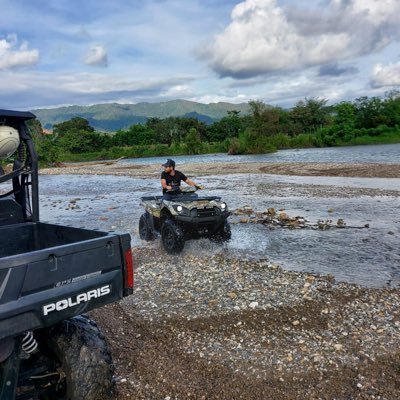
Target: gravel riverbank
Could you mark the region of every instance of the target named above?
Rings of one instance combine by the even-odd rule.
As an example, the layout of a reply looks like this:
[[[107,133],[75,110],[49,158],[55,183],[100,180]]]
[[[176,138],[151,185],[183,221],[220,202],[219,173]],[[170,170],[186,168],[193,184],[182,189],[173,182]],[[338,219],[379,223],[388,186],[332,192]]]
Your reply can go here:
[[[181,257],[160,255],[161,249],[156,246],[133,249],[137,266],[135,294],[117,304],[92,312],[110,342],[116,367],[118,393],[115,399],[394,399],[399,398],[400,378],[400,307],[399,289],[366,289],[343,283],[336,283],[333,277],[286,271],[266,260],[254,261],[230,258],[218,253],[206,257],[187,254]]]
[[[400,178],[400,164],[359,164],[337,163],[306,163],[294,162],[276,163],[256,162],[238,163],[214,162],[211,169],[210,164],[200,163],[189,163],[184,165],[185,174],[192,176],[200,176],[222,174],[255,173],[287,175],[310,176],[337,176],[362,177]],[[97,163],[81,163],[77,165],[71,164],[66,164],[62,167],[41,169],[39,173],[52,175],[57,174],[73,174],[118,175],[144,177],[159,177],[161,169],[160,165],[156,164],[131,164],[117,163],[111,164]]]

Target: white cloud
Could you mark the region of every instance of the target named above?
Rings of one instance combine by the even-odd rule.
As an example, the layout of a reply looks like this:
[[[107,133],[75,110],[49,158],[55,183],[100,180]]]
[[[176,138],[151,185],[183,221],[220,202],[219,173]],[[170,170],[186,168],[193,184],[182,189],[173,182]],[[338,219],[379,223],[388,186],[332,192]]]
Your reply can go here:
[[[222,76],[231,76],[237,78],[244,78],[264,74],[276,73],[343,61],[348,61],[365,54],[380,50],[400,37],[400,3],[396,0],[331,0],[330,4],[323,9],[303,10],[286,10],[278,6],[276,0],[246,0],[236,6],[231,13],[231,22],[222,33],[218,34],[202,53],[202,56],[208,60],[211,67]]]
[[[163,97],[172,98],[185,98],[189,97],[193,95],[193,91],[191,87],[189,85],[183,84],[179,84],[168,88],[165,91],[162,95]]]
[[[107,52],[103,46],[98,45],[93,47],[92,47],[85,56],[84,59],[84,63],[88,65],[104,67],[108,67],[108,59]]]
[[[334,0],[332,4],[339,5],[344,5],[348,6],[350,10],[352,15],[362,15],[367,20],[373,24],[378,26],[386,23],[388,19],[394,18],[397,19],[395,13],[399,11],[399,6],[397,0],[353,0],[348,2],[341,0]]]
[[[27,42],[22,42],[18,49],[18,39],[16,34],[10,34],[4,39],[0,39],[0,69],[4,70],[33,65],[37,63],[39,59],[39,51],[36,49],[29,50]]]
[[[98,73],[67,73],[63,74],[46,72],[42,73],[26,71],[19,72],[11,71],[6,71],[0,75],[0,108],[31,109],[44,107],[76,104],[80,105],[113,102],[126,103],[134,103],[142,101],[153,101],[170,99],[166,95],[171,87],[173,92],[178,89],[183,90],[193,78],[186,76],[162,77],[143,79],[117,75],[109,75]],[[171,95],[171,99],[176,98]]]
[[[374,65],[372,76],[373,74],[371,83],[373,87],[381,87],[400,86],[400,62],[396,63],[392,63],[385,66],[381,64]]]
[[[290,106],[303,97],[322,97],[334,101],[353,99],[362,95],[382,95],[389,85],[397,82],[397,64],[400,51],[400,0],[225,0],[221,1],[201,0],[151,0],[144,2],[121,1],[89,0],[80,3],[79,7],[68,1],[44,2],[40,10],[30,0],[2,0],[5,6],[2,21],[3,32],[14,32],[13,36],[0,35],[0,108],[33,108],[66,104],[89,104],[107,102],[163,101],[179,98],[208,102],[220,101],[237,102],[260,99],[270,104]],[[202,54],[206,61],[193,57],[193,52],[200,47],[205,50]],[[16,68],[37,63],[35,68]],[[40,19],[40,25],[29,22]],[[22,43],[22,39],[28,39],[30,44]],[[372,72],[372,66],[380,64],[377,68]]]
[[[236,96],[228,95],[230,96],[219,95],[215,94],[217,95],[207,95],[195,97],[190,98],[189,100],[206,104],[210,104],[214,103],[225,102],[236,104],[241,103],[246,103],[251,100],[254,100],[255,96],[250,96],[243,94],[237,94]]]

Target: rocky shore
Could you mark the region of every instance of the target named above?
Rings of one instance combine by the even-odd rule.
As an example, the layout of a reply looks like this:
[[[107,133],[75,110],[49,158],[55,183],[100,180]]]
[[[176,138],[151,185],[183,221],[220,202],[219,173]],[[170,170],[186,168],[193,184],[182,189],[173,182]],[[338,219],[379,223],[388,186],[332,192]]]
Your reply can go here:
[[[154,247],[143,247],[134,249],[136,269],[136,293],[117,304],[92,312],[110,342],[116,367],[118,393],[114,399],[379,399],[398,399],[400,384],[400,289],[367,289],[335,281],[333,277],[286,271],[266,260],[255,261],[231,258],[219,252],[206,257],[187,254],[183,256],[167,256],[155,243]]]

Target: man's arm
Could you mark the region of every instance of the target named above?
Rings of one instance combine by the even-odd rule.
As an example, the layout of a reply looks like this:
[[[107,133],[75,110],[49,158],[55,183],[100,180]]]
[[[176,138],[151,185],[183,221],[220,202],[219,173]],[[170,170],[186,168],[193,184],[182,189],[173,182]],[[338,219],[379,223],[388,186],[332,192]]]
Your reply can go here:
[[[185,183],[191,186],[195,186],[195,183],[191,180],[188,178],[187,177],[184,181]]]
[[[187,178],[184,182],[189,185],[195,187],[197,189],[203,189],[203,187],[202,186],[197,184],[193,181],[191,179]]]
[[[167,186],[166,179],[161,179],[161,185],[163,189],[167,190],[171,190],[172,188],[172,186],[168,185]]]

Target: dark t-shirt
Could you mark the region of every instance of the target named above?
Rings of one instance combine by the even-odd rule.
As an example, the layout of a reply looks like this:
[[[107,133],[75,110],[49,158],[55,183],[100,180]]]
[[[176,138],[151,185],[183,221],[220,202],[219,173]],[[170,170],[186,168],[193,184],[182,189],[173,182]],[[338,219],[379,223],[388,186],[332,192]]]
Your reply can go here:
[[[161,179],[165,179],[168,186],[180,186],[181,181],[186,181],[187,179],[187,177],[181,172],[177,170],[175,170],[175,175],[171,176],[173,175],[167,174],[164,170],[161,175]],[[165,193],[168,191],[165,189],[163,189],[163,193]]]

